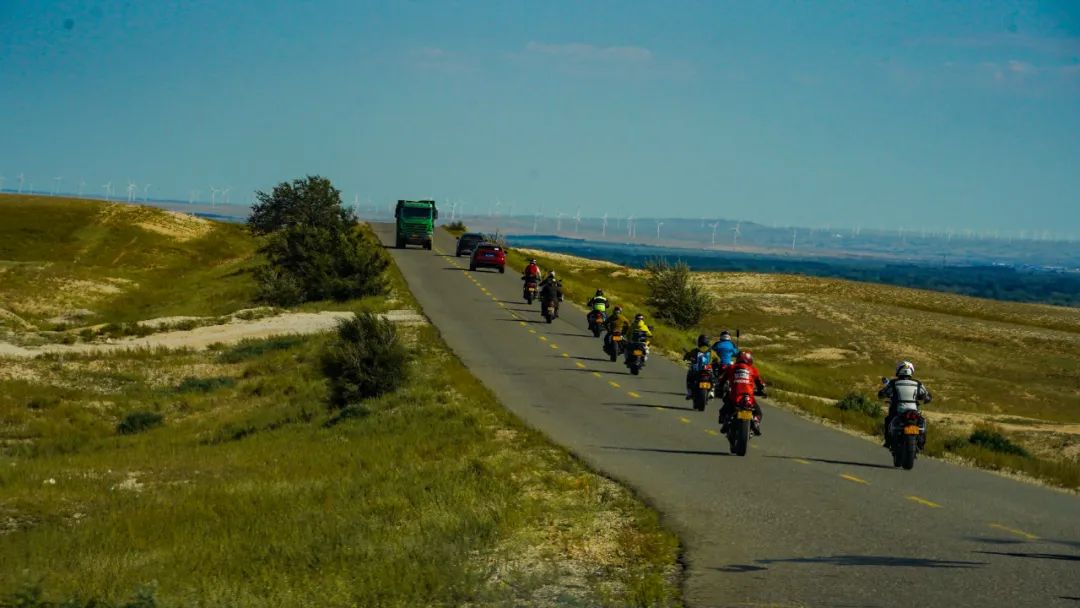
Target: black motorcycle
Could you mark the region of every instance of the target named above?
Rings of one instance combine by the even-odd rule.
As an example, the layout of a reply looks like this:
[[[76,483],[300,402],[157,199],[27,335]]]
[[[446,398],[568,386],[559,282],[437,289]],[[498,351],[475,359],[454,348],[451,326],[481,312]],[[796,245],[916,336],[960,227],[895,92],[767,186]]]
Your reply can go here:
[[[624,362],[632,375],[639,375],[640,371],[645,365],[646,362],[647,344],[642,336],[634,335],[628,342],[625,348],[625,357]]]
[[[901,467],[906,470],[912,470],[918,453],[925,447],[926,429],[926,420],[917,409],[909,409],[897,413],[890,422],[888,433],[889,448],[892,454],[894,467]]]
[[[609,333],[605,338],[603,348],[605,353],[610,357],[610,361],[615,362],[620,355],[624,354],[626,342],[620,331],[615,331]]]
[[[587,317],[588,321],[588,329],[593,333],[594,337],[599,337],[604,323],[606,320],[606,316],[604,312],[595,310],[589,312]]]

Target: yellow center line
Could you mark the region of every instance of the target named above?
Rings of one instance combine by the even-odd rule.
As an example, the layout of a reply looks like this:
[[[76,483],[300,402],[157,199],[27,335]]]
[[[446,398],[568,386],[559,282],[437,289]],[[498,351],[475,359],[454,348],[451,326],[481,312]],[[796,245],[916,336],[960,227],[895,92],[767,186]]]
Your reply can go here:
[[[942,506],[939,504],[917,496],[912,495],[905,497],[910,501],[932,508],[939,508]]]
[[[608,381],[609,385],[613,387],[614,388],[620,388],[620,385],[617,383],[613,381]]]
[[[535,329],[528,329],[529,333],[535,334],[537,333]]]
[[[569,358],[569,354],[566,352],[564,352],[560,354],[565,358]]]
[[[990,523],[989,527],[1008,532],[1025,538],[1028,540],[1037,540],[1040,538],[1033,534],[1017,529],[1009,527],[996,523]]]
[[[714,436],[718,436],[719,434],[716,430],[710,429],[705,429],[705,432],[710,435]]]
[[[539,339],[542,341],[546,341],[549,339],[545,336],[539,336]]]
[[[554,349],[558,349],[559,348],[558,345],[551,343],[553,344],[549,344],[550,348]]]
[[[599,378],[603,377],[602,376],[602,374],[598,372],[595,371],[591,373],[596,377]]]
[[[869,482],[860,478],[847,474],[840,474],[840,477],[853,482],[861,484],[869,484]]]
[[[634,398],[640,398],[640,394],[637,393],[633,391],[628,391],[628,395]]]
[[[586,366],[582,363],[579,361],[574,364],[579,368],[584,369]]]
[[[519,321],[519,324],[524,327],[527,325],[526,322],[522,321]]]
[[[689,424],[691,420],[685,417],[679,417],[679,419],[681,422],[685,424]]]
[[[807,465],[812,464],[808,461],[803,459],[795,459],[796,462]]]

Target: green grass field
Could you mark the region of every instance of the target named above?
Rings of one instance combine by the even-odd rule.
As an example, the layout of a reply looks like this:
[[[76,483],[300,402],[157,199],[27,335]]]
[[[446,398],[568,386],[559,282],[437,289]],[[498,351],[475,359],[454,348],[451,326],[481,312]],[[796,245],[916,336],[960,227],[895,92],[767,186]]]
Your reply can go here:
[[[149,350],[0,361],[0,605],[43,606],[75,598],[88,607],[95,601],[117,603],[148,593],[158,606],[222,606],[679,605],[678,541],[639,500],[622,487],[594,473],[512,417],[446,348],[434,327],[401,327],[405,341],[424,355],[413,359],[408,387],[365,403],[360,415],[342,418],[326,407],[327,389],[318,358],[330,335],[280,337],[197,351]],[[94,203],[55,201],[59,218],[49,221],[50,206],[34,202],[37,221],[20,205],[0,204],[0,225],[24,236],[35,232],[35,223],[47,224],[59,246],[4,250],[3,256],[36,265],[52,280],[101,282],[114,275],[136,282],[146,309],[126,308],[109,298],[79,300],[105,318],[138,320],[141,314],[203,314],[250,306],[250,278],[231,274],[254,265],[254,242],[239,227],[211,225],[223,241],[197,263],[181,264],[198,238],[171,245],[128,225],[105,222]],[[399,273],[391,269],[391,296],[334,304],[352,310],[378,310],[415,305]],[[34,313],[26,299],[48,304],[48,292],[29,281],[4,293],[5,305],[35,323],[51,312]],[[141,248],[130,255],[151,267],[114,265],[103,243],[126,244],[133,237],[159,248],[160,262]],[[204,293],[177,294],[159,269],[180,273],[191,291],[223,289],[229,295],[212,306]],[[158,415],[162,423],[136,432],[121,432],[136,411]],[[154,210],[123,210],[113,214],[154,216]],[[216,278],[235,282],[230,288],[206,286]],[[75,224],[91,220],[93,238]],[[94,264],[65,261],[75,254]],[[181,299],[169,303],[159,289]]]
[[[699,327],[682,331],[651,319],[658,346],[673,353],[690,347],[700,332],[715,337],[722,328],[742,330],[741,346],[751,350],[776,399],[865,432],[878,432],[878,421],[862,414],[839,410],[832,404],[848,393],[876,394],[881,376],[891,376],[896,362],[906,358],[916,363],[918,377],[928,385],[936,398],[926,409],[935,428],[929,451],[933,454],[951,453],[993,468],[1019,470],[1070,488],[1080,488],[1080,309],[998,301],[866,283],[803,276],[742,273],[694,273],[716,298],[716,306]],[[601,262],[536,251],[510,251],[510,263],[520,270],[527,256],[538,258],[542,270],[554,269],[562,277],[569,297],[583,304],[601,286],[614,304],[621,304],[631,313],[646,310],[645,272]],[[961,441],[977,424],[990,423],[1030,450],[1036,457],[1024,458],[995,453]]]

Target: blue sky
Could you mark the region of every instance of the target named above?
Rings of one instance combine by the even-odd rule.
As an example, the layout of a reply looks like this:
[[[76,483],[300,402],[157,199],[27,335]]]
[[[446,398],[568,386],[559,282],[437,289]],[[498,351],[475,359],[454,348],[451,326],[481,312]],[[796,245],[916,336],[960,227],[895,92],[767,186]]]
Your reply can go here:
[[[234,203],[281,180],[316,172],[332,178],[350,202],[355,195],[378,202],[431,195],[465,202],[466,212],[486,210],[496,198],[518,210],[730,218],[784,225],[1048,230],[1056,234],[1080,235],[1080,5],[1076,2],[640,2],[67,2],[8,0],[0,2],[0,169],[8,189],[21,171],[40,189],[50,189],[54,175],[72,192],[81,179],[98,194],[105,181],[151,183],[151,194],[186,199],[191,191],[231,185]]]

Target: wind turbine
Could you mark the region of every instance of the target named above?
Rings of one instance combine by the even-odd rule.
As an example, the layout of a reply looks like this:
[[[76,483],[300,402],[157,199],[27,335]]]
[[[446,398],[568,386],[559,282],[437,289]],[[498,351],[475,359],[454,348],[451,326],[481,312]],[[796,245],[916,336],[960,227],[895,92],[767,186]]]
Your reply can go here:
[[[560,231],[561,233],[561,220],[564,214],[560,211],[557,211],[557,218],[556,233],[557,235]]]
[[[25,177],[24,173],[20,173],[18,177],[19,185],[17,192],[18,194],[22,194],[23,185]]]
[[[78,191],[78,197],[82,198],[84,189],[86,183],[85,180],[84,180],[80,178],[79,186]]]
[[[796,246],[796,236],[797,232],[796,229],[792,229],[792,243],[791,247],[792,251],[794,251]]]
[[[632,214],[627,217],[626,221],[628,238],[632,238],[634,235],[633,227],[634,217]]]
[[[6,178],[2,175],[0,175],[0,192],[4,191],[3,190],[3,185]]]
[[[143,188],[144,194],[144,203],[148,202],[148,192],[152,184],[145,184]]]
[[[228,196],[231,189],[231,187],[225,187],[221,192],[224,200],[224,204],[229,204],[230,202],[229,196]]]
[[[219,191],[218,189],[211,185],[209,186],[211,193],[211,203],[212,209],[216,204],[216,198]]]
[[[137,190],[136,184],[129,179],[127,189],[128,198],[128,202],[134,202],[135,191]]]
[[[716,232],[718,227],[720,223],[718,220],[710,225],[712,229],[711,240],[711,244],[715,247]]]
[[[59,187],[60,182],[65,178],[58,176],[53,178],[54,184],[52,195],[56,197]]]
[[[606,238],[606,229],[608,221],[608,214],[604,212],[602,219],[602,236]]]
[[[188,203],[193,205],[194,201],[199,197],[200,191],[196,190],[190,190],[189,193],[189,199]]]
[[[534,216],[534,220],[532,229],[532,233],[535,234],[537,233],[538,222],[540,217],[540,212],[538,211]]]
[[[738,238],[741,234],[741,222],[738,222],[733,229],[733,246],[737,246],[737,242]]]
[[[580,208],[579,208],[576,213],[575,218],[575,234],[578,234],[581,220],[581,212]]]
[[[656,238],[659,243],[660,240],[660,230],[662,226],[665,223],[662,221],[657,221],[656,224],[657,232],[657,236]]]
[[[112,191],[112,185],[111,181],[102,186],[105,192],[106,201],[110,201],[112,199],[110,198]]]

